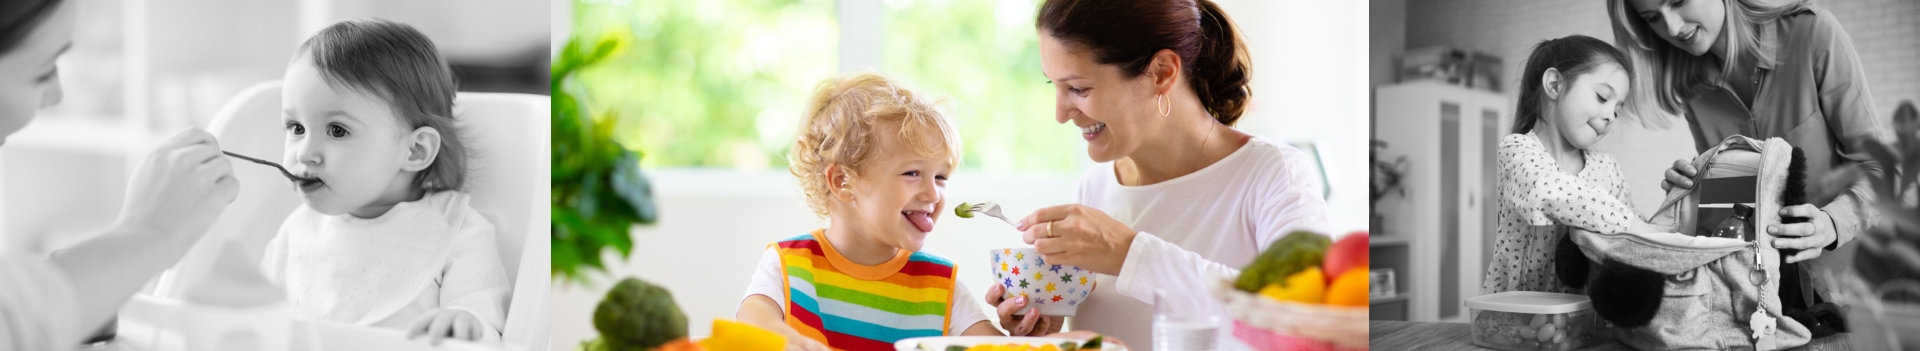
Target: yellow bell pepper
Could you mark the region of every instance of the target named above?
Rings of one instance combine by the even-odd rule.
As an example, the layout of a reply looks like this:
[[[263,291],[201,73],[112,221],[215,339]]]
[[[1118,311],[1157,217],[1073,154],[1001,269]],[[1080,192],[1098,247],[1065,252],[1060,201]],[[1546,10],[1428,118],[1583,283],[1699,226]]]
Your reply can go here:
[[[1325,300],[1326,288],[1324,275],[1318,267],[1311,267],[1288,276],[1284,279],[1284,283],[1270,283],[1258,291],[1260,295],[1277,300],[1316,304],[1322,304]]]
[[[768,330],[751,325],[722,319],[715,319],[712,325],[712,336],[699,342],[700,346],[708,350],[731,350],[752,351],[769,350],[776,351],[784,349],[787,341],[785,337]]]

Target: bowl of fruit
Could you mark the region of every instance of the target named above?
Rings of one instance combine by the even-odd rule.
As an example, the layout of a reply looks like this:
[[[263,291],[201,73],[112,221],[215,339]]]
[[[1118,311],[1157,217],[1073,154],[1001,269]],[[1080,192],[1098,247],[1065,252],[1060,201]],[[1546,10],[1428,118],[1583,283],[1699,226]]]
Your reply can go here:
[[[1363,232],[1350,233],[1336,242],[1320,234],[1300,230],[1275,241],[1235,278],[1221,281],[1215,290],[1225,302],[1226,310],[1234,323],[1233,335],[1255,349],[1324,350],[1365,350],[1368,346],[1369,279],[1367,234]]]

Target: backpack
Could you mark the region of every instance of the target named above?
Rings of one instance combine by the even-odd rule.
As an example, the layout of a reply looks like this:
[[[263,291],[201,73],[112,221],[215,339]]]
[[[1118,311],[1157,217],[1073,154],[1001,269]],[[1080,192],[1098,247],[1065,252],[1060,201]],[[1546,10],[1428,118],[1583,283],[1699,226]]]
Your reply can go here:
[[[1804,203],[1804,157],[1780,138],[1761,140],[1735,135],[1696,157],[1691,164],[1698,170],[1694,188],[1672,188],[1650,222],[1661,230],[1614,233],[1575,232],[1562,241],[1558,263],[1577,267],[1589,260],[1599,263],[1586,269],[1572,268],[1560,270],[1562,281],[1586,291],[1597,314],[1615,326],[1613,337],[1631,347],[1644,350],[1749,348],[1767,351],[1801,346],[1818,336],[1844,330],[1833,304],[1819,302],[1796,266],[1781,264],[1786,255],[1775,249],[1765,227],[1783,222],[1777,212],[1789,202]],[[1753,184],[1752,203],[1748,239],[1700,236],[1700,205],[1708,184]],[[1808,311],[1817,306],[1819,317]],[[1585,278],[1568,272],[1584,272]],[[1725,197],[1726,191],[1713,196]]]

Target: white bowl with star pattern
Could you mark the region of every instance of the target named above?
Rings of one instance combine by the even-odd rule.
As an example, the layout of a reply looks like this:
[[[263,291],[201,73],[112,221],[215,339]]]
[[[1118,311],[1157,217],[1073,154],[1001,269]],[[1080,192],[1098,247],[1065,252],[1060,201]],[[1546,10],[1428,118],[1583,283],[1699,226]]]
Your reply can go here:
[[[1047,263],[1033,247],[996,249],[991,251],[991,265],[994,271],[994,284],[1003,287],[1003,299],[1011,299],[1023,296],[1028,298],[1029,307],[1037,308],[1043,316],[1073,316],[1078,307],[1089,297],[1093,287],[1094,273],[1078,267]]]

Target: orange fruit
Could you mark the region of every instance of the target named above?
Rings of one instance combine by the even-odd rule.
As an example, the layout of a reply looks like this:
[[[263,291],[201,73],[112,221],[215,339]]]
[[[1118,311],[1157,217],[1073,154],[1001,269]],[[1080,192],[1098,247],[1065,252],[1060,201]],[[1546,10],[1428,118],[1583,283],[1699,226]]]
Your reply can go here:
[[[707,351],[699,344],[695,343],[688,338],[684,337],[672,340],[653,349],[655,351]]]
[[[1277,300],[1316,304],[1323,303],[1326,291],[1325,278],[1319,267],[1309,267],[1301,271],[1288,276],[1280,283],[1270,283],[1259,291],[1260,295]]]
[[[1369,305],[1369,288],[1370,282],[1368,274],[1369,270],[1367,266],[1357,266],[1337,276],[1327,290],[1326,303],[1331,305],[1357,307],[1364,307]]]

